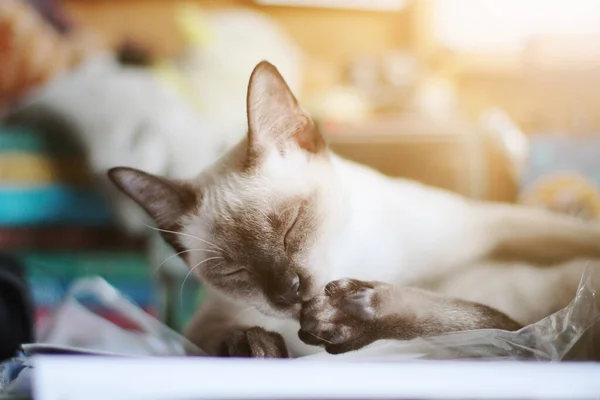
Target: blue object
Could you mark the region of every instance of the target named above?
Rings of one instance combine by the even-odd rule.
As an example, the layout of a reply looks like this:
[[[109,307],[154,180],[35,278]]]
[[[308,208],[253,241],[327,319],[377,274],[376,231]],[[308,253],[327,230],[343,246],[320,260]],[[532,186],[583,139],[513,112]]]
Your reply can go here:
[[[110,207],[105,198],[98,193],[90,190],[74,188],[58,185],[53,186],[21,188],[0,187],[0,225],[5,227],[51,225],[102,226],[108,226],[111,222],[111,212]]]
[[[530,156],[522,182],[522,189],[530,186],[541,177],[563,172],[576,173],[585,176],[600,188],[600,137],[595,136],[575,137],[553,134],[537,134],[530,139]]]

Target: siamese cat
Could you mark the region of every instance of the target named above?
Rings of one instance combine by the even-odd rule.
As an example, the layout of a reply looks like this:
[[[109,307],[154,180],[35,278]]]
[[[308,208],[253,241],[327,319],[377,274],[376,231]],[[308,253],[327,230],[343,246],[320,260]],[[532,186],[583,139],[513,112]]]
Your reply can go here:
[[[123,166],[109,170],[110,179],[150,215],[165,238],[207,288],[207,298],[189,326],[185,336],[212,355],[263,357],[301,356],[324,350],[334,354],[355,350],[379,339],[407,339],[452,331],[485,328],[516,330],[561,308],[573,298],[584,266],[580,259],[600,258],[600,227],[546,211],[510,205],[483,203],[410,181],[387,177],[373,170],[341,158],[331,152],[309,115],[302,109],[277,69],[266,61],[255,67],[249,82],[247,98],[248,133],[246,138],[197,176],[187,180],[174,181]]]

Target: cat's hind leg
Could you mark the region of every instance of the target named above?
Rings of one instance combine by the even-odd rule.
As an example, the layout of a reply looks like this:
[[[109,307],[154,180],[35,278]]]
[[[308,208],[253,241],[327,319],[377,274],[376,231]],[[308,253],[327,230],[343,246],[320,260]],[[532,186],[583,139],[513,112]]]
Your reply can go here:
[[[498,261],[509,262],[523,262],[535,265],[552,265],[576,259],[600,259],[600,224],[593,222],[584,221],[565,215],[528,207],[497,204],[484,204],[476,206],[473,218],[475,228],[478,232],[474,234],[487,238],[485,258]]]

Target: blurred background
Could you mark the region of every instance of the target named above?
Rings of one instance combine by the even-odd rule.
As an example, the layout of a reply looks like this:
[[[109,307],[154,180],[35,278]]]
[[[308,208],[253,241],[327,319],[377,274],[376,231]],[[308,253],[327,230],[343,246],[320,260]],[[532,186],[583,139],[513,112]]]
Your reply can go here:
[[[600,95],[600,1],[588,0],[196,0],[3,0],[0,4],[0,247],[23,263],[35,303],[37,325],[40,330],[76,278],[98,274],[148,312],[179,331],[201,299],[201,288],[160,240],[139,211],[111,189],[103,174],[111,166],[126,165],[174,178],[192,177],[245,134],[245,96],[247,81],[254,65],[265,58],[275,64],[323,131],[335,152],[391,175],[413,179],[482,200],[524,203],[592,219],[600,215]],[[121,317],[102,309],[106,318],[116,320]]]

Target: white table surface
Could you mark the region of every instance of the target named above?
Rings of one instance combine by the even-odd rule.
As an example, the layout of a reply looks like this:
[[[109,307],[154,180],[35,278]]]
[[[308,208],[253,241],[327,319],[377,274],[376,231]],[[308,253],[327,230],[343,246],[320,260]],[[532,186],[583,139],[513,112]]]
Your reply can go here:
[[[106,399],[270,399],[389,399],[393,398],[430,399],[463,399],[467,398],[488,399],[600,399],[600,364],[584,363],[489,362],[459,361],[358,362],[322,360],[245,360],[198,358],[137,358],[40,356],[34,360],[34,395],[37,400]]]

